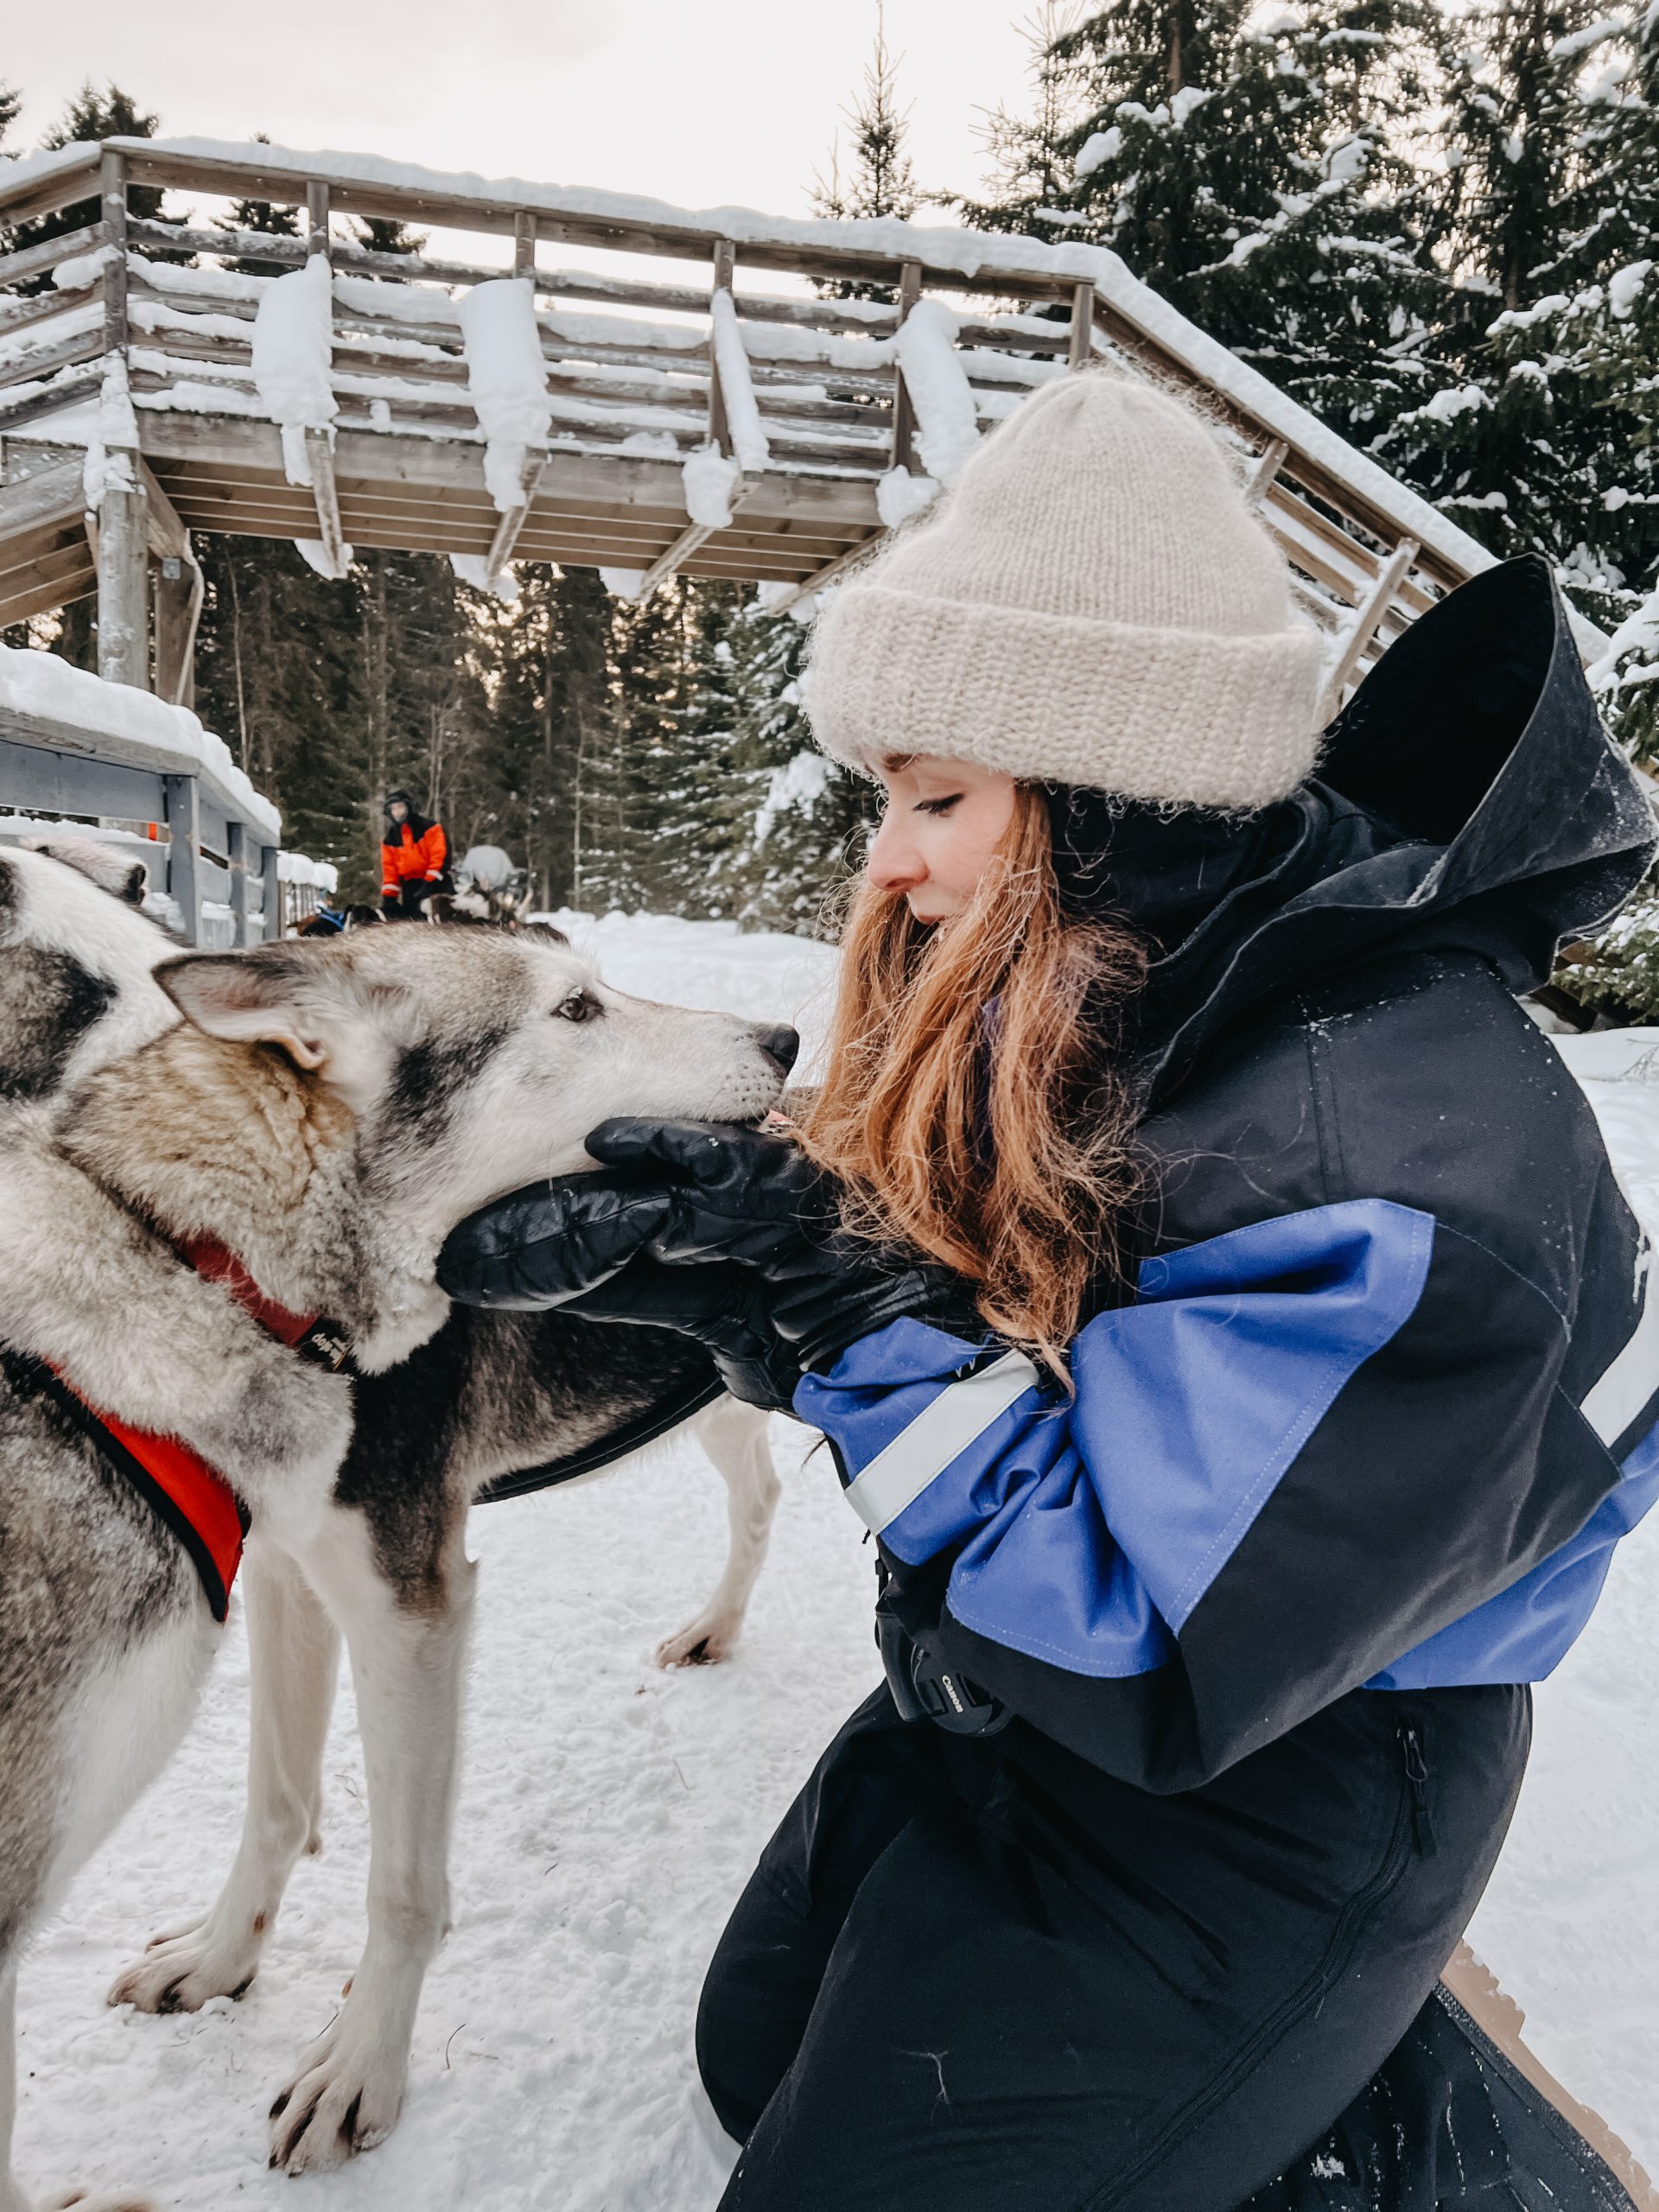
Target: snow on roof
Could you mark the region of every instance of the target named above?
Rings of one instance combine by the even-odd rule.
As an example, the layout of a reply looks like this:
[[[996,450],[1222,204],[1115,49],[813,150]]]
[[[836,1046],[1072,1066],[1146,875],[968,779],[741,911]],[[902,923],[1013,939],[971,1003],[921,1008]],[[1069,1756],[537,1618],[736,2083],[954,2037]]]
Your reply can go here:
[[[304,151],[265,143],[186,137],[157,141],[115,139],[107,143],[123,150],[249,165],[269,175],[316,175],[499,208],[504,203],[557,216],[711,234],[743,244],[808,250],[829,246],[899,261],[917,259],[931,270],[985,280],[1001,273],[1093,283],[1100,298],[1194,375],[1456,568],[1472,574],[1492,565],[1495,556],[1449,518],[1340,437],[1133,276],[1118,255],[1105,247],[917,224],[890,218],[833,221],[776,216],[736,206],[690,211],[645,195],[435,169],[374,156],[330,149]],[[0,174],[0,193],[14,181]]]
[[[281,813],[257,792],[220,737],[207,730],[194,713],[130,686],[109,683],[45,651],[0,646],[0,708],[139,743],[153,753],[169,756],[176,772],[203,772],[237,805],[246,822],[276,845],[281,835]]]

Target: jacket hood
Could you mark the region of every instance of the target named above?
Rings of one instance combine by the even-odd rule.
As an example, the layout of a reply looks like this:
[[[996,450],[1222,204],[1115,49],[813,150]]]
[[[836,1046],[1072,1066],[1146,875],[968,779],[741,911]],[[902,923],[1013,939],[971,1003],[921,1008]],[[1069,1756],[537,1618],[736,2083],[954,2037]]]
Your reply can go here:
[[[1427,610],[1383,655],[1327,732],[1318,776],[1282,804],[1249,817],[1157,816],[1076,790],[1052,795],[1061,897],[1077,911],[1114,912],[1147,928],[1160,948],[1136,1016],[1135,1059],[1153,1099],[1173,1090],[1209,1039],[1270,1001],[1300,992],[1383,950],[1465,950],[1490,959],[1516,994],[1544,982],[1561,940],[1605,924],[1646,874],[1659,844],[1659,828],[1643,785],[1602,725],[1577,656],[1566,608],[1547,563],[1530,555],[1485,570]]]

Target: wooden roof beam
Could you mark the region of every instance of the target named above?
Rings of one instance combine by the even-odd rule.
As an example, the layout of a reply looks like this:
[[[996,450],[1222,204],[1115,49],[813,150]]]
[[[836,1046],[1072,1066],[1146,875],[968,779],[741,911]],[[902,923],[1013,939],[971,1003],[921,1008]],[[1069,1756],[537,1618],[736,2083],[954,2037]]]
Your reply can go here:
[[[845,575],[876,554],[891,534],[886,529],[878,529],[873,535],[849,549],[792,589],[786,596],[774,602],[769,612],[779,613],[788,612],[806,599],[811,598],[841,581]]]

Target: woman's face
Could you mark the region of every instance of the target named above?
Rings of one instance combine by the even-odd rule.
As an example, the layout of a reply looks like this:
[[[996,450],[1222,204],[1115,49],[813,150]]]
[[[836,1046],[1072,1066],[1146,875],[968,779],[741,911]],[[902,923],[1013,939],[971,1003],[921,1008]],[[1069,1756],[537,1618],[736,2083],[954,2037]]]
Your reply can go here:
[[[887,763],[880,772],[888,797],[886,810],[867,864],[868,877],[878,888],[904,896],[917,920],[934,922],[950,919],[964,911],[1007,831],[1014,812],[1016,785],[1012,776],[970,763],[925,755]]]

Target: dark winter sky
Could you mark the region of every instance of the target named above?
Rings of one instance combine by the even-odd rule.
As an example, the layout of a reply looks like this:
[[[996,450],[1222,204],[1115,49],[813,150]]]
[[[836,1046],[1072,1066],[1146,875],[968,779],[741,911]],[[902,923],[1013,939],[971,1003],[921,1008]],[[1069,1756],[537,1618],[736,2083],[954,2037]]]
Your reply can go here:
[[[369,151],[441,168],[645,193],[691,207],[730,201],[795,214],[865,65],[875,20],[875,0],[406,0],[397,8],[356,0],[291,0],[247,16],[217,0],[82,0],[78,9],[11,8],[0,67],[27,99],[15,145],[32,142],[86,75],[113,76],[174,134],[242,138],[261,130],[289,146]],[[887,0],[888,43],[905,57],[900,88],[912,105],[912,150],[925,182],[972,186],[982,169],[976,110],[1021,98],[1025,51],[1018,26],[1034,0]]]

